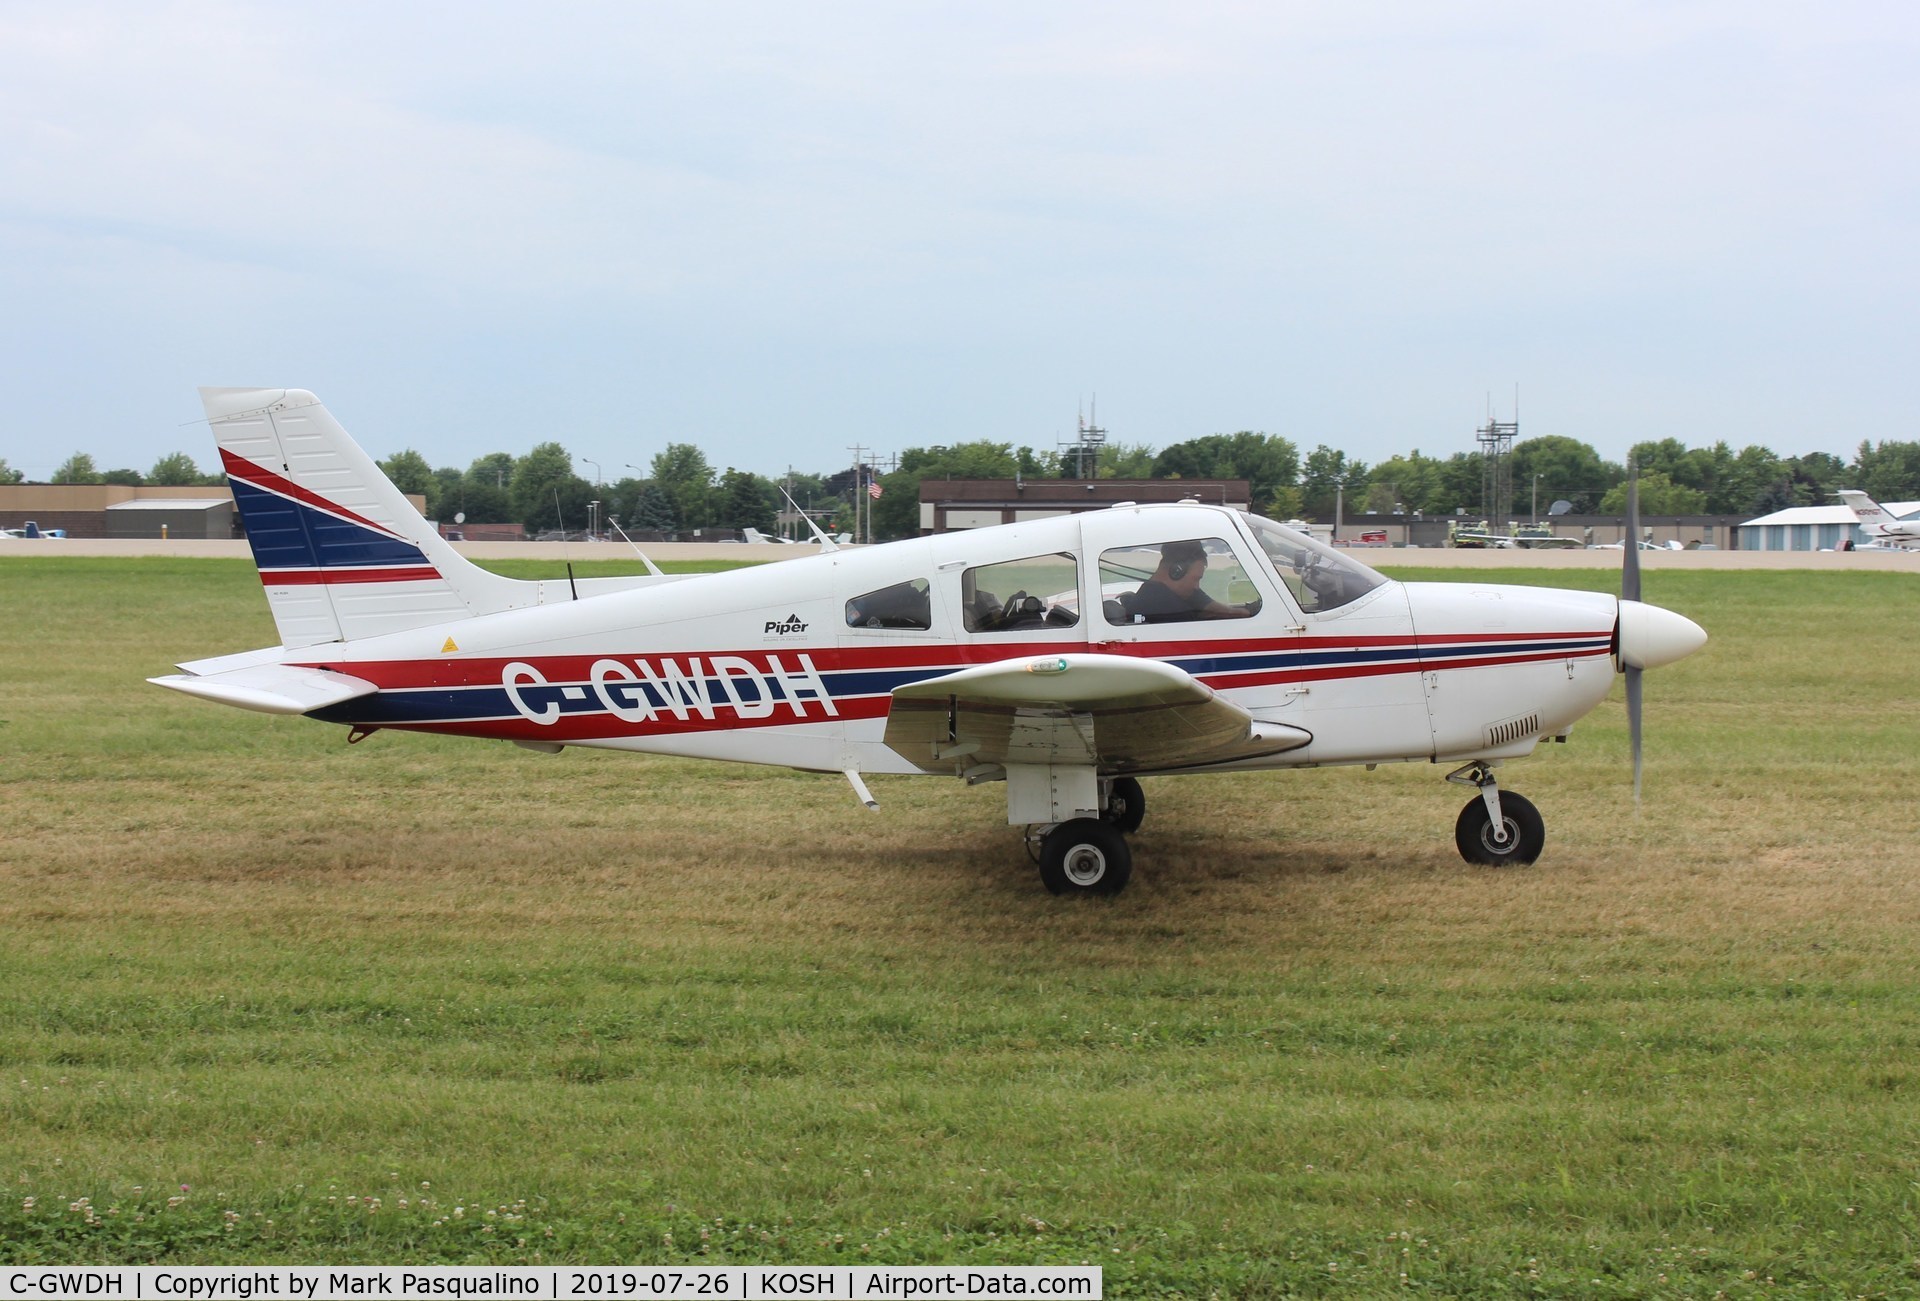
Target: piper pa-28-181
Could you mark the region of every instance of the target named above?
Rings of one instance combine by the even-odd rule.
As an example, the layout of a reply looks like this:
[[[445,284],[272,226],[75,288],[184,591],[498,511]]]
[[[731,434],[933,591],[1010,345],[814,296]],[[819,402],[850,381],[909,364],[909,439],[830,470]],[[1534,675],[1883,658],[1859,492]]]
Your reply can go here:
[[[204,388],[201,393],[283,644],[184,665],[156,684],[235,706],[344,724],[358,737],[382,729],[504,739],[542,752],[582,746],[840,772],[870,808],[866,774],[932,774],[1005,785],[1008,823],[1027,828],[1045,886],[1054,893],[1116,893],[1132,872],[1128,834],[1145,814],[1140,776],[1415,761],[1457,765],[1448,779],[1477,788],[1456,822],[1456,845],[1468,862],[1532,863],[1545,831],[1533,804],[1497,784],[1496,767],[1566,733],[1607,695],[1616,667],[1625,672],[1638,782],[1640,672],[1690,655],[1707,635],[1685,616],[1638,602],[1638,559],[1627,553],[1623,596],[1476,583],[1398,583],[1296,531],[1235,509],[1201,504],[1129,506],[817,554],[718,574],[548,581],[510,580],[473,566],[437,535],[310,392]]]

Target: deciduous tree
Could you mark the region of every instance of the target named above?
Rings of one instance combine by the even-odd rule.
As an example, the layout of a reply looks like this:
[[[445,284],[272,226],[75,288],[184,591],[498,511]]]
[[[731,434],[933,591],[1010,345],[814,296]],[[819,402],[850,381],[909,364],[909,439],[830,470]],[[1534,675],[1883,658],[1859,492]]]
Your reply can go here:
[[[708,527],[714,523],[714,471],[701,449],[692,443],[670,443],[651,459],[651,480],[657,490],[666,496],[679,529],[686,530]]]
[[[1707,495],[1700,490],[1675,483],[1664,471],[1640,472],[1638,487],[1638,509],[1641,516],[1665,516],[1705,513]],[[1607,493],[1600,503],[1599,514],[1625,515],[1626,507],[1627,483],[1623,482]]]
[[[587,503],[594,496],[592,485],[573,473],[570,454],[557,442],[547,442],[538,445],[516,462],[509,489],[515,517],[532,533],[553,529],[582,530],[588,523]]]
[[[721,502],[722,525],[737,529],[754,528],[770,535],[776,528],[775,522],[777,493],[772,484],[760,476],[729,467],[721,477],[719,487]]]
[[[58,484],[93,484],[101,482],[101,476],[90,453],[77,452],[70,456],[55,472],[51,482]]]
[[[1154,477],[1245,479],[1249,482],[1254,510],[1266,514],[1287,503],[1279,497],[1281,490],[1295,486],[1299,476],[1299,457],[1296,445],[1284,437],[1249,431],[1240,431],[1233,434],[1214,434],[1172,445],[1161,452],[1155,463]]]

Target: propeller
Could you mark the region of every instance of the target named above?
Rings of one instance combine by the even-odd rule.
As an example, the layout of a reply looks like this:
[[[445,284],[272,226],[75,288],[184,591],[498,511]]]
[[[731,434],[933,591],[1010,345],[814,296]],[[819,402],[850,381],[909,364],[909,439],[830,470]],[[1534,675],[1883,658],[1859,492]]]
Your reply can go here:
[[[1631,455],[1628,460],[1627,509],[1627,526],[1623,549],[1623,566],[1621,584],[1621,600],[1639,602],[1641,598],[1641,581],[1639,551],[1640,531],[1637,501],[1637,467]],[[1633,773],[1633,793],[1636,807],[1641,799],[1643,762],[1642,695],[1644,669],[1627,662],[1623,656],[1626,706],[1628,716]]]
[[[1628,464],[1626,535],[1623,541],[1623,561],[1617,630],[1618,665],[1624,674],[1636,807],[1641,797],[1643,762],[1642,676],[1645,670],[1676,662],[1699,650],[1709,640],[1704,629],[1681,614],[1644,603],[1641,598],[1641,529],[1638,507],[1637,466],[1630,456]]]

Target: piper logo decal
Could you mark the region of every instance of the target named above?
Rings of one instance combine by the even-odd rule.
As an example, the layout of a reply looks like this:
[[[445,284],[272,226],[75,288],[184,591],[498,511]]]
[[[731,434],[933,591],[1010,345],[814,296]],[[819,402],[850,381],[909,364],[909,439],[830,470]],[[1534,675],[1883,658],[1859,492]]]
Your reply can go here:
[[[801,620],[797,614],[791,614],[783,620],[769,620],[764,624],[764,635],[786,635],[796,633],[804,633],[809,626],[807,622]]]

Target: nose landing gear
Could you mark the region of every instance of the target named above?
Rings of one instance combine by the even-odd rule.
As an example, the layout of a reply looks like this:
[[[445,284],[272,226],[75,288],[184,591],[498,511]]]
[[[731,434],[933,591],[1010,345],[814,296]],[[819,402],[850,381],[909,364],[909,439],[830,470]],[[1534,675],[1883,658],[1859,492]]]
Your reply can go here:
[[[1476,787],[1481,793],[1461,810],[1455,829],[1456,845],[1465,862],[1491,866],[1534,863],[1544,847],[1545,831],[1542,817],[1532,803],[1518,794],[1500,791],[1491,764],[1478,760],[1448,774],[1447,781]]]

